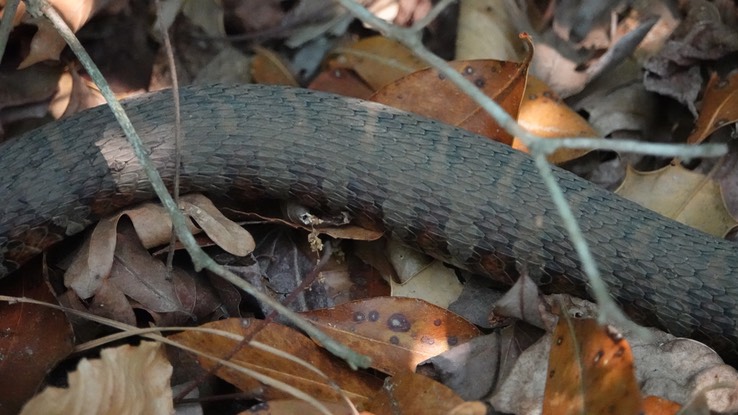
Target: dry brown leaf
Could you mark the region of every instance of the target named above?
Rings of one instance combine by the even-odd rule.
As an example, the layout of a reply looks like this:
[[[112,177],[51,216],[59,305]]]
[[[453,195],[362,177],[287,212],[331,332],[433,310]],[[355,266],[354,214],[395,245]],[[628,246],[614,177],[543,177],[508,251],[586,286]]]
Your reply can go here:
[[[161,344],[152,342],[143,342],[137,347],[127,345],[101,351],[101,359],[81,359],[75,372],[69,373],[69,388],[48,387],[25,405],[21,414],[25,415],[38,414],[58,415],[133,414],[169,415],[174,412],[170,382],[172,367],[167,360]]]
[[[638,172],[628,166],[625,179],[616,193],[663,215],[718,237],[722,237],[738,223],[728,212],[723,201],[720,187],[715,181],[708,177],[685,169],[679,164],[674,164],[652,172]]]
[[[65,42],[45,17],[24,19],[27,23],[36,25],[38,29],[31,42],[30,51],[18,68],[25,68],[42,61],[49,60],[58,60],[61,52],[67,44]],[[80,29],[94,14],[108,6],[112,0],[50,0],[49,2],[58,12],[74,32]]]
[[[337,68],[323,71],[311,82],[308,88],[315,90],[332,93],[344,96],[362,99],[368,99],[373,94],[373,90],[361,79],[352,71],[347,69]]]
[[[44,18],[35,19],[32,23],[37,26],[37,31],[31,41],[29,54],[26,57],[19,65],[19,69],[27,68],[37,63],[49,60],[58,60],[62,51],[66,46],[66,42],[64,41],[50,22]]]
[[[645,415],[674,415],[678,413],[682,406],[670,400],[655,396],[648,396],[644,398],[643,406]]]
[[[484,415],[488,413],[488,408],[484,403],[477,401],[470,402],[465,402],[460,404],[449,411],[447,415]]]
[[[152,257],[143,247],[128,223],[124,223],[116,235],[116,243],[113,263],[108,276],[99,280],[86,311],[135,326],[137,319],[133,309],[146,310],[157,325],[181,325],[191,319],[199,319],[208,315],[221,304],[211,289],[201,281],[195,275],[176,267],[169,271],[163,262]]]
[[[301,400],[293,399],[279,399],[266,401],[266,405],[259,406],[240,413],[240,415],[285,415],[289,414],[312,415],[322,415],[323,413],[310,404]],[[356,413],[344,403],[330,402],[321,402],[326,408],[330,410],[332,415],[353,415]]]
[[[76,256],[65,275],[65,285],[73,289],[82,298],[89,298],[98,290],[103,281],[111,272],[116,245],[118,222],[123,215],[129,217],[144,247],[149,248],[167,243],[171,237],[171,222],[164,208],[155,204],[147,203],[122,212],[114,216],[100,221]],[[197,221],[204,232],[223,249],[235,255],[242,256],[252,252],[255,244],[251,235],[240,226],[226,218],[208,199],[201,195],[192,194],[184,196],[180,199],[181,206],[188,215]],[[196,233],[200,230],[191,223],[188,223],[191,232]]]
[[[418,363],[480,335],[480,331],[473,325],[457,315],[439,307],[418,299],[398,297],[376,297],[369,299],[350,302],[329,309],[315,310],[302,313],[303,316],[319,326],[328,334],[340,342],[349,345],[355,350],[372,358],[372,367],[389,374],[398,373],[404,370],[414,370]]]
[[[25,402],[32,397],[48,372],[62,359],[68,356],[74,346],[74,334],[65,313],[44,306],[24,303],[12,304],[1,302],[0,307],[0,361],[0,414],[17,414]],[[0,292],[4,295],[30,298],[54,304],[56,300],[50,286],[42,277],[42,270],[37,267],[23,267],[15,278],[7,278],[0,281]]]
[[[734,72],[728,79],[720,79],[717,74],[713,73],[705,89],[701,107],[695,129],[686,141],[690,144],[700,143],[714,131],[724,126],[734,123],[738,121],[738,72]]]
[[[380,392],[372,400],[368,410],[377,415],[403,414],[446,415],[465,402],[449,388],[427,377],[403,369],[396,375],[386,381]],[[480,413],[475,410],[472,414],[484,414],[486,410]]]
[[[428,66],[417,58],[410,50],[396,41],[380,36],[376,36],[363,39],[347,47],[337,48],[334,52],[336,56],[329,64],[330,69],[351,69],[375,91],[384,86],[401,78],[406,75]]]
[[[346,364],[319,347],[311,340],[296,330],[274,323],[263,326],[261,321],[252,319],[236,319],[232,318],[205,324],[201,327],[222,330],[235,334],[248,337],[306,361],[320,370],[332,381],[341,387],[346,395],[358,406],[364,405],[381,386],[381,380],[360,372],[353,371]],[[230,361],[242,367],[262,373],[306,392],[316,399],[336,402],[341,399],[334,388],[328,384],[328,380],[303,366],[294,362],[250,346],[246,344],[239,348]],[[173,340],[206,353],[223,358],[232,354],[239,345],[238,341],[213,334],[191,331],[186,331],[169,337]],[[247,375],[228,368],[219,368],[215,374],[244,391],[264,391],[259,395],[264,399],[292,398],[284,392],[260,383]],[[200,363],[207,371],[215,366],[215,362],[206,358],[198,357]]]
[[[202,195],[197,194],[185,195],[180,200],[180,207],[189,217],[193,219],[206,235],[221,248],[230,253],[237,256],[245,256],[252,252],[255,246],[255,242],[251,234],[240,226],[223,215],[213,204],[209,199]]]
[[[268,49],[258,46],[254,47],[255,54],[251,63],[251,74],[255,82],[260,84],[281,85],[298,87],[298,83],[288,66],[279,55]]]
[[[542,81],[529,74],[527,84],[518,113],[518,124],[531,133],[546,138],[585,137],[595,137],[599,135],[592,126],[577,113],[564,103],[558,95]],[[561,148],[547,157],[550,162],[556,164],[572,160],[589,152],[591,150]],[[527,148],[519,139],[515,138],[512,147],[527,152]]]
[[[505,131],[474,101],[449,80],[439,74],[436,69],[429,68],[412,73],[382,88],[370,99],[381,103],[442,121],[507,144],[512,143],[512,137]],[[519,63],[489,60],[459,61],[449,63],[454,69],[480,88],[484,94],[492,98],[509,114],[515,119],[524,92],[528,62]]]
[[[608,327],[602,327],[593,319],[571,319],[565,314],[560,320],[552,336],[551,350],[549,356],[548,374],[543,405],[543,414],[599,414],[608,413],[625,415],[642,413],[643,404],[638,383],[636,379],[632,353],[628,344],[621,334]]]

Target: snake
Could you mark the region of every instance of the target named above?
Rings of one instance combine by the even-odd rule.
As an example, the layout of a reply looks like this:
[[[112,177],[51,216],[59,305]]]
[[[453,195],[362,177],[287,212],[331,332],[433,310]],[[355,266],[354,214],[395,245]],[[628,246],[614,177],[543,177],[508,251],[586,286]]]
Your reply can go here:
[[[180,89],[181,139],[175,146],[175,114],[172,91],[154,92],[125,101],[124,106],[167,186],[172,187],[176,168],[180,169],[180,193],[200,192],[223,203],[294,202],[320,212],[346,212],[357,225],[376,228],[412,248],[503,285],[513,284],[524,271],[546,292],[589,293],[589,285],[579,259],[532,158],[505,145],[446,124],[379,104],[305,89],[259,85],[188,86]],[[738,255],[735,244],[706,234],[655,213],[558,167],[551,167],[556,181],[563,191],[612,297],[637,321],[663,328],[674,335],[699,339],[735,362],[738,340]],[[96,107],[36,129],[0,144],[0,277],[6,277],[41,252],[120,209],[156,197],[142,167],[108,107]]]

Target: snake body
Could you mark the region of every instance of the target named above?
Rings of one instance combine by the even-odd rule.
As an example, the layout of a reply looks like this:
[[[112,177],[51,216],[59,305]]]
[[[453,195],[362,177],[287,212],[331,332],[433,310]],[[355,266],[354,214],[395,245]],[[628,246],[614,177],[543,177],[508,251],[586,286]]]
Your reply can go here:
[[[327,211],[348,211],[358,223],[381,226],[388,234],[439,259],[509,284],[514,281],[516,268],[524,267],[541,285],[552,290],[583,288],[585,279],[580,264],[531,158],[500,144],[438,122],[373,103],[304,90],[254,85],[190,87],[181,90],[183,141],[181,147],[182,192],[202,192],[220,200],[291,200]],[[571,206],[613,296],[629,311],[678,335],[695,337],[734,358],[738,341],[738,256],[735,245],[684,226],[597,187],[562,169],[553,171]],[[78,233],[103,216],[134,203],[156,197],[109,109],[95,108],[46,126],[0,145],[0,276],[5,276],[39,252],[70,235]],[[129,100],[125,107],[166,183],[171,184],[174,172],[174,114],[171,92],[164,91]]]

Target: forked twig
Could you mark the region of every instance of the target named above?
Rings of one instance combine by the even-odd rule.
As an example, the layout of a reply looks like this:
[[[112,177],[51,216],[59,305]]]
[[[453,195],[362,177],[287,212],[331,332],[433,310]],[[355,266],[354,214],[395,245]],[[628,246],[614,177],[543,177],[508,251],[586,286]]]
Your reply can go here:
[[[631,329],[639,335],[648,336],[648,331],[628,319],[609,294],[593,256],[572,211],[555,179],[545,156],[563,147],[572,148],[608,149],[664,156],[673,156],[690,158],[722,156],[727,152],[727,146],[720,144],[714,144],[698,147],[694,146],[647,143],[631,140],[617,140],[566,138],[559,140],[549,140],[538,137],[524,129],[501,107],[439,57],[432,53],[422,44],[419,33],[428,21],[424,20],[409,28],[397,27],[375,16],[355,0],[337,0],[350,12],[365,23],[377,29],[385,35],[398,41],[410,49],[421,59],[444,75],[492,116],[498,124],[513,136],[517,137],[530,149],[540,175],[554,202],[582,265],[582,269],[587,277],[595,299],[599,306],[599,319],[601,323],[614,322],[622,327]],[[448,2],[438,3],[437,8],[444,7]]]

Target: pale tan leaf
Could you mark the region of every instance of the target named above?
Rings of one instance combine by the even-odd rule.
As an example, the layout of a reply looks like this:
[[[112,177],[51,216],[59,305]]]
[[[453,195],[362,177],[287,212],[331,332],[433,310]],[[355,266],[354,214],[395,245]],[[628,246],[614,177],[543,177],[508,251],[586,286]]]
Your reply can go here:
[[[340,68],[351,69],[357,73],[372,89],[376,90],[400,78],[427,66],[421,61],[408,49],[396,41],[380,36],[376,36],[361,40],[347,47],[342,47],[335,50],[337,56],[331,63],[331,68]]]
[[[417,273],[409,280],[401,284],[391,280],[391,296],[417,298],[443,308],[448,308],[450,304],[457,300],[463,291],[463,286],[456,275],[455,271],[447,266],[441,261],[434,260],[431,264]]]
[[[209,199],[202,195],[196,194],[192,194],[182,198],[180,203],[181,207],[218,246],[230,253],[237,256],[243,256],[247,255],[253,251],[255,247],[255,242],[250,233],[234,222],[224,216],[213,204]]]
[[[520,41],[514,22],[516,17],[524,18],[524,14],[513,1],[505,0],[478,0],[460,2],[458,31],[456,45],[456,60],[491,59],[510,61],[522,61],[525,55],[524,43]]]
[[[128,216],[145,249],[169,243],[171,236],[171,221],[168,214],[161,205],[146,203],[121,212],[114,216],[100,221],[75,257],[65,275],[65,285],[73,289],[82,299],[90,298],[100,288],[102,281],[110,275],[116,248],[118,222],[123,215]],[[194,194],[181,197],[180,202],[183,208],[190,216],[194,216],[202,230],[217,244],[230,253],[242,256],[252,252],[255,244],[251,234],[221,214],[217,208],[205,196]],[[188,219],[189,230],[195,234],[201,231]]]
[[[193,23],[201,28],[209,36],[219,38],[225,36],[225,30],[223,22],[223,17],[224,11],[219,1],[213,0],[199,0],[195,1],[185,1],[182,8],[183,15],[189,18]]]
[[[100,359],[82,359],[78,365],[77,370],[69,375],[69,388],[48,387],[25,405],[21,414],[26,415],[37,414],[58,415],[135,414],[168,415],[174,412],[171,389],[169,384],[172,367],[165,357],[164,350],[159,343],[144,342],[137,347],[127,345],[102,351]]]
[[[617,189],[616,193],[663,215],[718,237],[722,237],[738,223],[728,212],[723,201],[721,190],[718,184],[709,177],[687,170],[678,164],[674,164],[652,172],[638,172],[629,167],[622,185]]]
[[[31,50],[19,67],[24,68],[45,60],[59,60],[59,55],[66,45],[65,41],[61,37],[53,27],[49,21],[44,18],[28,18],[26,23],[37,25],[38,29],[31,42]],[[93,15],[107,6],[113,0],[50,0],[49,2],[57,11],[74,32],[80,29]]]

